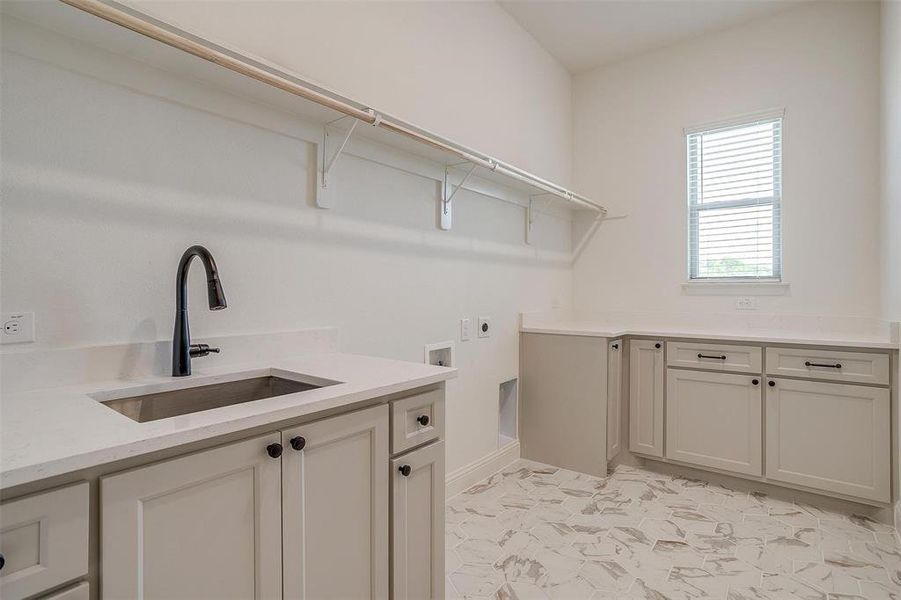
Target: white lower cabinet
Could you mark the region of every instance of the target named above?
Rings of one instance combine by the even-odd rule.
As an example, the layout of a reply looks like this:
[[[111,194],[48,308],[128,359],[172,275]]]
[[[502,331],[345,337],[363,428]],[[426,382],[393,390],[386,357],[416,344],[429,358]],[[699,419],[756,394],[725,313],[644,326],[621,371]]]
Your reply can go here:
[[[888,388],[771,378],[766,389],[766,475],[769,479],[881,502],[889,502],[891,498],[891,447],[890,434],[891,412]]]
[[[444,442],[436,442],[391,460],[392,486],[392,599],[397,600],[442,600],[445,594],[444,573],[444,505],[445,495]]]
[[[106,600],[145,599],[268,599],[281,597],[281,558],[281,465],[278,457],[271,457],[267,448],[281,441],[277,432],[171,460],[149,465],[101,479],[101,595]]]
[[[388,597],[388,485],[388,407],[383,405],[285,430],[282,435],[284,445],[282,503],[283,516],[284,598],[319,600],[330,599],[352,600]]]
[[[395,598],[411,599],[444,598],[444,443],[440,439],[390,460],[389,404],[383,404],[101,478],[101,596],[106,600],[142,598],[176,600],[222,599],[387,600],[392,579]],[[441,392],[433,417],[443,423],[443,396]],[[84,514],[88,511],[85,485]]]
[[[762,425],[762,403],[761,380],[760,375],[743,375],[674,369],[670,368],[667,372],[666,423],[666,457],[673,460],[755,476],[762,475],[761,429]]]
[[[664,452],[664,377],[663,342],[650,340],[633,340],[630,344],[630,451],[649,456],[662,457]]]

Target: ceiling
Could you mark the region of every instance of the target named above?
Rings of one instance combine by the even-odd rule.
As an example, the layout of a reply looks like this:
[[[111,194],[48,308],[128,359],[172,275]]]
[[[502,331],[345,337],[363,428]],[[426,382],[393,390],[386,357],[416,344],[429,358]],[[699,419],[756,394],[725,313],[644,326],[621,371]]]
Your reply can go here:
[[[547,50],[571,72],[576,73],[710,32],[730,27],[739,23],[784,11],[800,4],[801,0],[594,0],[500,0],[500,5]]]

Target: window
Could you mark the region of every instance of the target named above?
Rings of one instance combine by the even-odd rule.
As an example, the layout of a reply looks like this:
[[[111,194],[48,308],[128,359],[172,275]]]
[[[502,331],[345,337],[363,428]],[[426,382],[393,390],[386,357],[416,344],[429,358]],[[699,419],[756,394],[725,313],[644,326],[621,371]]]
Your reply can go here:
[[[781,241],[781,190],[782,120],[780,116],[758,119],[730,125],[687,131],[689,226],[689,278],[693,281],[781,281],[782,262]]]

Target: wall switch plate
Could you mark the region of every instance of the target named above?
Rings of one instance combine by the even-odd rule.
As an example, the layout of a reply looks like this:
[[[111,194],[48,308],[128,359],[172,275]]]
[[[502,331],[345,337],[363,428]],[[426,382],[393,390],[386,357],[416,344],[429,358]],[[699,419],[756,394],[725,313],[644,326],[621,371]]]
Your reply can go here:
[[[490,319],[489,317],[478,317],[478,338],[485,338],[490,337],[491,330]]]
[[[757,299],[753,297],[740,297],[735,300],[735,306],[736,310],[757,310]]]
[[[461,341],[469,341],[471,338],[471,326],[469,318],[462,318],[460,321],[460,337]]]
[[[35,338],[34,327],[34,312],[27,312],[25,313],[1,313],[0,318],[0,343],[7,344],[34,342]]]

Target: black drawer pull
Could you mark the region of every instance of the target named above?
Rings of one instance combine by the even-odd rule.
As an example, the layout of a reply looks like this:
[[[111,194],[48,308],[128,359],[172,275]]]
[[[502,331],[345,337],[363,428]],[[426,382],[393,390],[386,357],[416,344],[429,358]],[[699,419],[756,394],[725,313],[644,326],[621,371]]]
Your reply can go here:
[[[726,360],[728,356],[724,355],[706,355],[699,353],[698,352],[697,357],[700,359],[709,359]]]
[[[814,363],[807,361],[804,363],[806,367],[817,367],[830,368],[839,369],[843,368],[841,363],[830,364]]]
[[[412,470],[410,465],[401,465],[398,470],[404,477],[408,477],[411,474]]]

